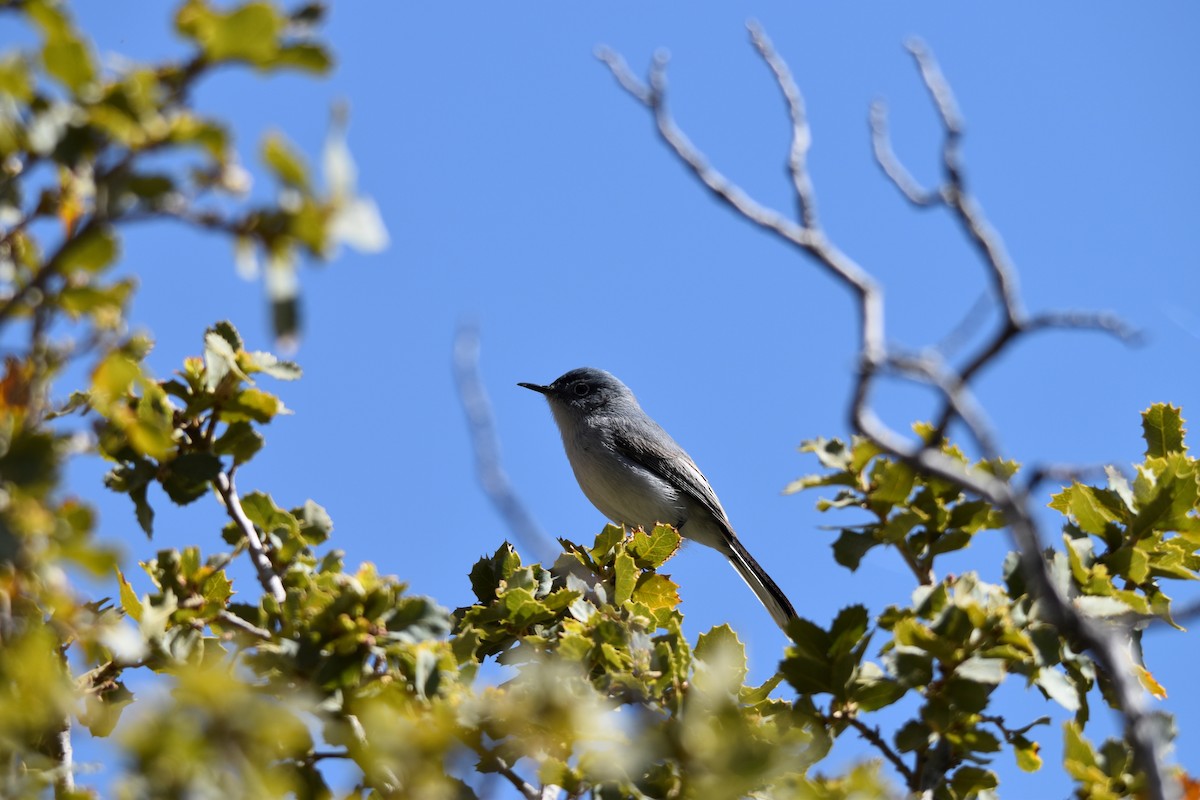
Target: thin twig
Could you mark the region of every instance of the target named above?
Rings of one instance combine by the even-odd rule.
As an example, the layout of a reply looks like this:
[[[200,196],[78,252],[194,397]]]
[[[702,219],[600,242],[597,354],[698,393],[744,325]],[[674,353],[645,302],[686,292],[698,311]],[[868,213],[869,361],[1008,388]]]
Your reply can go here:
[[[522,778],[499,756],[494,753],[482,749],[478,751],[482,758],[487,760],[496,773],[508,780],[526,800],[542,800],[542,793]]]
[[[912,770],[888,744],[882,737],[879,728],[871,728],[855,717],[845,717],[846,721],[857,731],[862,738],[874,746],[896,769],[904,778],[907,785],[912,786],[915,782],[915,776]]]
[[[553,561],[558,551],[519,498],[502,466],[490,402],[479,372],[480,339],[478,330],[474,325],[464,324],[459,326],[454,338],[453,365],[457,390],[466,416],[468,431],[475,457],[477,477],[484,492],[499,513],[518,542],[546,563]]]
[[[221,610],[217,615],[219,620],[223,623],[240,630],[250,635],[263,640],[270,640],[272,636],[271,632],[263,628],[258,627],[227,610]]]
[[[747,24],[753,44],[764,61],[772,71],[787,105],[792,126],[792,134],[788,165],[793,184],[801,223],[809,230],[818,226],[815,204],[815,194],[813,185],[807,169],[807,155],[812,139],[803,97],[785,61],[780,57],[759,23],[752,21]]]
[[[941,198],[937,192],[926,189],[917,181],[897,157],[892,146],[888,128],[886,103],[880,99],[871,104],[869,118],[874,154],[877,162],[887,176],[912,204],[919,207],[930,207],[940,202]]]
[[[286,599],[286,593],[279,575],[274,571],[258,533],[253,524],[246,515],[241,505],[231,476],[222,470],[218,472],[215,482],[218,491],[224,503],[228,514],[244,535],[247,543],[247,548],[258,575],[259,580],[264,589],[281,605]]]
[[[69,245],[99,225],[98,219],[93,216],[71,236],[65,237],[58,247],[42,264],[30,279],[0,305],[0,326],[4,325],[11,316],[18,311],[26,299],[36,292],[44,291],[49,281],[59,273]]]

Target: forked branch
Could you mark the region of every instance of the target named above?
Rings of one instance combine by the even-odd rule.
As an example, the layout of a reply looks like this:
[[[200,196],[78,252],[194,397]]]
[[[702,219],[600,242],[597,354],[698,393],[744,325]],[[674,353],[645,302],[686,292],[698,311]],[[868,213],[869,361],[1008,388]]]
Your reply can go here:
[[[798,213],[795,221],[760,203],[714,168],[677,125],[667,109],[666,55],[655,55],[645,83],[634,75],[621,57],[607,48],[597,52],[624,90],[650,112],[660,138],[703,186],[738,214],[804,252],[858,298],[860,319],[859,366],[849,414],[854,428],[891,455],[989,501],[1004,513],[1032,596],[1037,597],[1049,622],[1067,639],[1083,643],[1109,677],[1127,738],[1147,781],[1146,796],[1159,800],[1164,797],[1164,744],[1116,629],[1109,630],[1077,610],[1052,581],[1043,554],[1043,543],[1032,513],[1030,490],[978,470],[972,470],[941,452],[941,440],[950,421],[960,420],[987,459],[1000,457],[998,446],[969,382],[1022,335],[1049,328],[1098,330],[1128,341],[1137,334],[1111,315],[1072,312],[1028,315],[1021,302],[1014,267],[999,236],[966,186],[960,150],[964,127],[953,93],[930,50],[917,40],[907,45],[941,120],[943,180],[936,189],[925,189],[899,161],[888,138],[886,110],[882,103],[874,104],[870,118],[875,157],[887,176],[910,202],[919,207],[946,206],[982,259],[1003,319],[998,330],[963,367],[955,368],[933,355],[913,356],[889,351],[885,339],[883,293],[873,276],[829,241],[817,218],[815,190],[806,165],[811,136],[802,98],[789,69],[756,22],[748,24],[752,44],[772,72],[785,100],[793,132],[788,162]],[[871,389],[879,373],[896,374],[938,389],[944,407],[931,441],[914,441],[885,425],[870,405]]]

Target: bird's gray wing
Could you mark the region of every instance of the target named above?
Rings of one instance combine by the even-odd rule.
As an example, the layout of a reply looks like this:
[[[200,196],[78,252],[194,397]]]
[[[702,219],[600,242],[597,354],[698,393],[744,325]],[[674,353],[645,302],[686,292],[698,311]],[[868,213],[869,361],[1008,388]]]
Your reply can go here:
[[[614,449],[621,455],[664,479],[698,502],[722,524],[728,536],[733,533],[727,517],[714,491],[705,477],[687,453],[659,426],[651,420],[646,419],[631,423],[625,420],[618,420],[612,427]]]

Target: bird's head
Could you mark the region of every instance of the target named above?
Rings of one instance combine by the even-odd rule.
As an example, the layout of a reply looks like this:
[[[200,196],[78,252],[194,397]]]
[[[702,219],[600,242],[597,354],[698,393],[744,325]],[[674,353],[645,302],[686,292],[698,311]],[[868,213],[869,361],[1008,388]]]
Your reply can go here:
[[[544,394],[553,408],[564,408],[585,415],[629,403],[637,404],[633,394],[621,381],[606,371],[585,367],[569,371],[548,385],[521,383],[517,385]]]

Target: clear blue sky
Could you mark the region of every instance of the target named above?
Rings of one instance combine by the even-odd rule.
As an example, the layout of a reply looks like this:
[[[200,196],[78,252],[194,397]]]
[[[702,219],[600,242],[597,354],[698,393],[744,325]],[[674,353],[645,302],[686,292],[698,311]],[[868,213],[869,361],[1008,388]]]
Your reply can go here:
[[[877,96],[890,103],[896,148],[919,178],[936,178],[939,129],[901,43],[915,33],[930,43],[956,91],[968,125],[965,153],[972,187],[1009,245],[1029,307],[1112,310],[1149,332],[1149,344],[1133,351],[1093,334],[1049,334],[1025,343],[985,376],[980,389],[1007,451],[1015,459],[1128,464],[1140,458],[1139,411],[1154,401],[1171,401],[1199,420],[1200,164],[1194,144],[1200,124],[1200,7],[1186,2],[1016,4],[762,2],[757,4],[509,3],[346,3],[335,5],[328,31],[340,65],[326,81],[221,73],[197,94],[200,106],[234,119],[244,160],[268,187],[254,160],[259,136],[277,126],[318,155],[332,102],[347,99],[361,188],[376,199],[393,239],[389,251],[303,271],[306,335],[299,353],[305,380],[277,387],[296,415],[273,423],[265,452],[239,477],[241,490],[266,489],[283,505],[312,498],[328,507],[350,561],[370,560],[452,607],[469,602],[467,569],[509,534],[478,488],[449,364],[455,323],[477,319],[483,334],[483,366],[510,478],[550,534],[588,541],[604,522],[575,486],[545,403],[514,383],[547,382],[573,366],[591,365],[617,373],[706,471],[743,539],[805,615],[825,625],[842,605],[905,603],[913,583],[894,555],[876,550],[853,576],[832,561],[828,525],[850,520],[814,512],[815,495],[780,496],[786,482],[817,467],[794,449],[803,438],[846,435],[845,412],[853,367],[854,319],[850,297],[808,262],[738,219],[704,193],[655,140],[645,112],[622,93],[592,54],[596,44],[610,44],[640,70],[657,47],[670,48],[673,108],[681,124],[722,170],[767,204],[791,208],[784,164],[789,131],[776,87],[747,43],[744,20],[758,17],[790,63],[806,96],[814,134],[811,167],[829,234],[887,287],[889,338],[915,348],[945,336],[988,285],[982,268],[943,212],[913,212],[879,173],[870,156],[865,114]],[[165,226],[138,230],[127,242],[124,263],[143,277],[133,318],[158,336],[151,364],[163,375],[200,348],[204,327],[231,318],[255,348],[271,347],[262,290],[236,277],[228,244]],[[729,621],[748,644],[755,679],[770,674],[785,642],[751,594],[715,553],[689,547],[672,562],[690,635]],[[93,466],[76,469],[76,490],[100,498],[103,536],[125,543],[130,563],[164,547],[219,543],[220,509],[212,501],[173,515],[160,495],[160,534],[148,544],[123,499],[101,495]],[[76,8],[105,51],[146,58],[183,52],[160,5],[109,0]],[[1195,635],[1159,633],[1147,640],[1148,664],[1172,694],[1164,706],[1181,715],[1180,762],[1200,762]],[[1030,777],[1017,772],[1007,752],[996,759],[1006,795],[1063,796],[1068,786],[1054,768],[1062,733],[1041,728],[1048,770]],[[993,534],[952,564],[996,581],[1007,540]],[[899,389],[879,395],[889,421],[901,427],[930,413],[925,394]],[[1036,695],[1007,718],[1055,712]],[[837,761],[866,752],[849,738]],[[1019,699],[1025,692],[1011,680],[1001,696]]]

